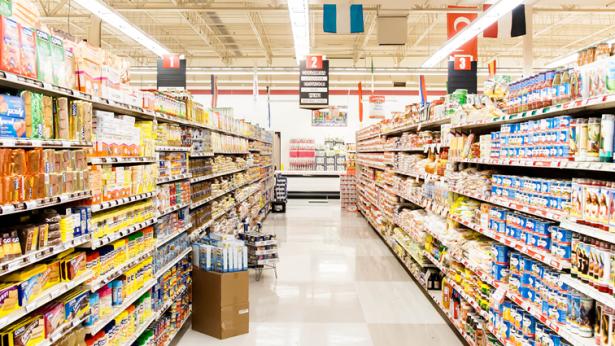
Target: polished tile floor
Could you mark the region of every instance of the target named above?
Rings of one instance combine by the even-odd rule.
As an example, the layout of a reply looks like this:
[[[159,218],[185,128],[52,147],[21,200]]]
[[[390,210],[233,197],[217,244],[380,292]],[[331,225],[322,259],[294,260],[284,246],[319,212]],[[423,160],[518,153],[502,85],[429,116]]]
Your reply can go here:
[[[250,285],[250,334],[221,341],[188,329],[178,343],[179,346],[226,345],[288,346],[293,345],[353,345],[400,346],[407,345],[428,346],[461,345],[456,336],[365,220],[357,213],[342,212],[338,201],[331,201],[325,204],[290,200],[285,214],[270,214],[264,227],[278,235],[280,260],[277,281],[272,272],[265,272],[261,281],[256,282],[253,276]]]

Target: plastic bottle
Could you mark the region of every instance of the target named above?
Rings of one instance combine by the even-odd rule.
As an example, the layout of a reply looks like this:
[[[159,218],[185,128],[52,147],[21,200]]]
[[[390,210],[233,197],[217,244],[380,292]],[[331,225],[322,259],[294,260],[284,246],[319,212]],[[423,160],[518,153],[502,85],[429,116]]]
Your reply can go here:
[[[586,155],[585,161],[595,162],[599,160],[600,143],[601,133],[601,118],[591,118],[588,120],[587,133],[588,137]]]
[[[552,90],[551,94],[552,104],[559,104],[560,102],[560,96],[561,76],[561,72],[559,71],[555,71],[554,74],[551,91]]]
[[[601,126],[600,143],[599,158],[600,162],[613,162],[613,143],[615,128],[615,116],[611,114],[602,114]]]
[[[570,75],[570,71],[571,70],[567,69],[562,72],[561,76],[560,93],[559,97],[560,103],[568,102],[571,98],[570,93],[570,81],[571,83]]]

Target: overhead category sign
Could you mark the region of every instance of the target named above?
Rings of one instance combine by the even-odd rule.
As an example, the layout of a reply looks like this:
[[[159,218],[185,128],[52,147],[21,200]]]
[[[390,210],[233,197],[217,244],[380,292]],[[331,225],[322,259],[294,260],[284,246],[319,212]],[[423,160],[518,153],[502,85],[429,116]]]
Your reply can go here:
[[[157,64],[157,90],[163,91],[186,90],[186,61],[183,56],[177,55],[168,55],[161,58],[159,58]]]
[[[320,109],[328,107],[329,103],[329,61],[324,59],[319,55],[308,55],[305,60],[301,61],[300,66],[299,100],[300,104],[300,108],[311,109]]]

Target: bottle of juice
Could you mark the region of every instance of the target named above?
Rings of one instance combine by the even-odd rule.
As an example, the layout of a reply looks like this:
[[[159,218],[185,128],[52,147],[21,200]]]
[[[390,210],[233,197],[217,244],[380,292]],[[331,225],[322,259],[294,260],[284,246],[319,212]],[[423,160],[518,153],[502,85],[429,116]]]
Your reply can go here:
[[[561,103],[567,102],[570,101],[570,73],[569,69],[564,69],[561,75],[560,93],[559,98]]]
[[[554,71],[548,71],[545,75],[545,79],[543,91],[542,90],[543,106],[545,107],[549,106],[553,104],[552,95],[552,87],[554,76]]]
[[[560,93],[561,77],[561,70],[560,72],[559,70],[554,72],[554,75],[552,85],[552,93],[551,91],[552,104],[558,104],[560,103],[559,98]]]

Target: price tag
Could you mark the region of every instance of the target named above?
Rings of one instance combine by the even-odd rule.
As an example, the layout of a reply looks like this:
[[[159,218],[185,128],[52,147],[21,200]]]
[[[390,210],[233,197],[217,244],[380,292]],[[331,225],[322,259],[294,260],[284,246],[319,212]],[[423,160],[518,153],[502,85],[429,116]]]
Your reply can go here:
[[[5,72],[5,78],[10,81],[17,82],[18,80],[17,76],[14,74]]]
[[[36,201],[29,201],[25,202],[26,209],[33,209],[37,207],[38,206],[38,202]]]
[[[62,202],[67,202],[65,201],[69,200],[69,196],[67,195],[60,195],[59,197],[59,201]]]
[[[40,140],[31,140],[31,143],[33,147],[42,147],[42,141]]]
[[[51,84],[47,82],[42,82],[42,85],[44,89],[48,90],[52,90],[53,88]]]

